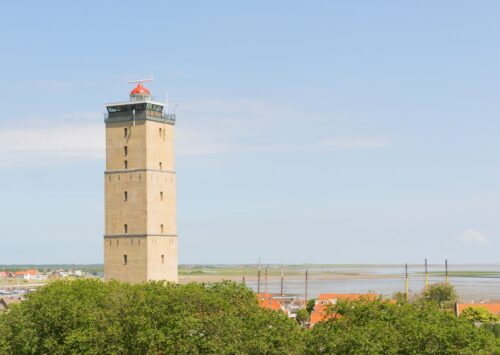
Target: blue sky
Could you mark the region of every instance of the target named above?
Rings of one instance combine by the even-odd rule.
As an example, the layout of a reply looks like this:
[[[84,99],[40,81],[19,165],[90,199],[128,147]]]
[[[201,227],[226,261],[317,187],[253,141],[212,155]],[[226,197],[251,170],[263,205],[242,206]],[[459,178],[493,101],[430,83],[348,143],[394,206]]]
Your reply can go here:
[[[154,75],[155,81],[148,86],[159,100],[163,100],[168,90],[171,106],[179,103],[176,138],[177,197],[181,263],[251,263],[260,258],[267,263],[388,263],[419,262],[427,257],[430,262],[497,262],[500,248],[500,92],[499,1],[200,1],[182,2],[92,1],[9,2],[2,5],[0,73],[1,106],[0,133],[1,238],[0,263],[102,263],[104,139],[103,115],[105,102],[126,100],[131,87],[126,81]]]

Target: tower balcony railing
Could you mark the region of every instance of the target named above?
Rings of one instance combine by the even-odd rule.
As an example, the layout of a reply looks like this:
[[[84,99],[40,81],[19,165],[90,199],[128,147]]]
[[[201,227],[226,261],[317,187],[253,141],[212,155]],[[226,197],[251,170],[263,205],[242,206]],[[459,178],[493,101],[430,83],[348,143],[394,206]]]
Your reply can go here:
[[[132,112],[115,112],[111,113],[105,112],[104,115],[104,120],[106,123],[115,122],[125,121],[142,120],[146,119],[166,123],[171,124],[175,124],[176,118],[176,114],[168,114],[166,113],[147,110],[137,110],[134,115]]]

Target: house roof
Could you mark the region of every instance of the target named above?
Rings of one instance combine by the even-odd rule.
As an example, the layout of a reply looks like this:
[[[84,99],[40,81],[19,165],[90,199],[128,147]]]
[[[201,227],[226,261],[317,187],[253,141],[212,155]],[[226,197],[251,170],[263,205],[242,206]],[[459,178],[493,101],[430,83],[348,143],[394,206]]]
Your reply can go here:
[[[498,316],[500,316],[500,303],[477,303],[473,304],[457,304],[457,315],[460,315],[461,312],[467,308],[483,308],[489,311],[489,312]]]
[[[258,293],[257,296],[259,304],[262,308],[265,308],[275,310],[283,311],[283,308],[281,303],[273,298],[273,295],[268,293]]]
[[[361,300],[359,299],[375,300],[378,298],[378,294],[373,293],[361,294],[340,294],[331,293],[327,294],[321,294],[318,296],[318,300],[322,301],[337,300]]]
[[[319,322],[324,321],[328,319],[337,318],[341,316],[339,314],[333,313],[328,314],[326,311],[328,306],[337,300],[355,300],[366,299],[372,301],[376,300],[378,298],[378,294],[371,293],[367,294],[335,294],[320,294],[316,303],[310,317],[310,325],[312,326]]]
[[[15,275],[30,275],[34,276],[39,274],[39,271],[35,269],[27,269],[29,270],[24,270],[15,272]]]
[[[340,317],[340,315],[336,313],[332,313],[328,314],[327,311],[327,307],[330,305],[325,305],[321,303],[317,303],[319,304],[316,304],[310,316],[310,325],[312,326],[319,322],[334,318],[336,318]]]

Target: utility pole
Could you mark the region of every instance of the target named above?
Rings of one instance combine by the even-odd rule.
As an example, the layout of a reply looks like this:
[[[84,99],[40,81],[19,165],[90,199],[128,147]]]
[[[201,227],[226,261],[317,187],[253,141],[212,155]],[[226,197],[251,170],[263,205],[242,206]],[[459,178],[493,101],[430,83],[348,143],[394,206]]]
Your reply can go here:
[[[283,296],[284,294],[284,264],[282,264],[281,273],[281,280],[280,295]]]
[[[427,259],[425,259],[425,289],[429,288],[428,287],[428,266]]]
[[[408,264],[405,264],[405,294],[406,300],[408,303],[409,299],[409,287],[408,270]]]
[[[257,288],[257,292],[259,295],[260,291],[260,283],[261,275],[261,271],[260,256],[259,258],[258,269],[258,273]]]
[[[307,305],[308,293],[308,269],[306,265],[305,276],[305,301],[304,305],[306,306]]]
[[[446,258],[445,261],[445,283],[448,284],[448,262]]]
[[[265,273],[265,293],[267,296],[268,290],[268,267],[266,264]]]
[[[242,275],[243,273],[242,278],[242,282],[245,286],[246,285],[245,276],[246,271],[245,269],[245,265],[242,265],[243,272]]]

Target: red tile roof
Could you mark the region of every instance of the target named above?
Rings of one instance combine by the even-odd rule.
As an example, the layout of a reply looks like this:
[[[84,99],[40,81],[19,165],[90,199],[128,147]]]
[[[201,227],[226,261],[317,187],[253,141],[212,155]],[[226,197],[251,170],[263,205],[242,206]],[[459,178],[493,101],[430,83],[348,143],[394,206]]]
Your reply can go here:
[[[257,296],[259,303],[259,305],[263,308],[282,311],[284,310],[280,302],[276,300],[273,299],[273,295],[272,294],[264,293],[258,293]]]
[[[35,269],[29,269],[27,270],[19,271],[15,272],[15,275],[30,275],[34,276],[39,274],[39,271]]]
[[[500,316],[500,303],[477,303],[475,304],[457,304],[457,316],[461,314],[463,310],[470,307],[473,308],[483,308],[489,311],[489,312],[498,316]]]
[[[328,314],[326,311],[328,306],[335,304],[339,300],[358,300],[365,299],[370,301],[374,301],[378,298],[378,294],[368,293],[370,294],[321,294],[319,295],[313,310],[310,317],[310,325],[312,326],[319,322],[324,321],[328,319],[341,317],[339,315],[334,313]]]
[[[310,325],[312,326],[319,322],[334,318],[338,318],[339,316],[340,315],[334,313],[328,314],[327,314],[326,310],[328,306],[321,303],[317,303],[319,304],[316,304],[312,312],[311,311],[310,321]]]
[[[359,299],[375,300],[378,298],[378,294],[373,293],[363,294],[337,294],[331,293],[333,294],[321,294],[318,296],[318,300],[322,301],[339,300],[361,300]]]

